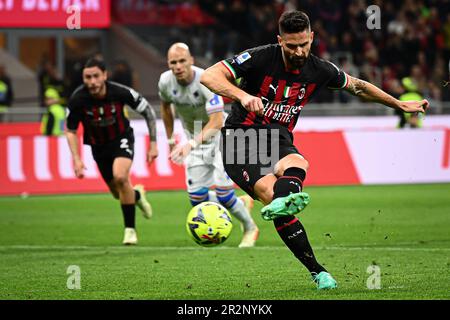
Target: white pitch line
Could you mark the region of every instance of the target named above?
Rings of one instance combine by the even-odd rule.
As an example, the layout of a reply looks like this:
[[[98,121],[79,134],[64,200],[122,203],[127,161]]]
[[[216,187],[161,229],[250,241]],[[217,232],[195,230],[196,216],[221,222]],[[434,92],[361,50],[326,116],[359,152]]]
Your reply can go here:
[[[69,246],[57,245],[0,245],[0,250],[16,249],[21,250],[98,250],[132,250],[155,251],[174,251],[181,250],[179,251],[192,250],[238,250],[242,251],[251,250],[278,250],[286,247],[280,246],[258,246],[246,249],[240,249],[236,247],[222,246],[209,248],[199,247],[201,246],[193,247],[161,246],[136,246],[132,247],[122,246],[111,246],[107,247],[97,246],[75,246],[67,245]],[[375,250],[380,251],[433,251],[450,251],[450,248],[422,248],[397,246],[383,247],[370,247],[364,246],[360,247],[346,246],[330,246],[326,247],[317,247],[313,250],[332,250],[355,251],[360,251],[364,250],[371,251]]]

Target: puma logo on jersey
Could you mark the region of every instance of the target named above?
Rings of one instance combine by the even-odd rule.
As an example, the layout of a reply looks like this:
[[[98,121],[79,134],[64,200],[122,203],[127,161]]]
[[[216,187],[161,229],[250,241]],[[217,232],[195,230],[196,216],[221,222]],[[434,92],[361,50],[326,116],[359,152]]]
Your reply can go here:
[[[276,92],[278,88],[278,87],[279,86],[275,87],[271,84],[270,83],[269,88],[273,90],[276,95]]]

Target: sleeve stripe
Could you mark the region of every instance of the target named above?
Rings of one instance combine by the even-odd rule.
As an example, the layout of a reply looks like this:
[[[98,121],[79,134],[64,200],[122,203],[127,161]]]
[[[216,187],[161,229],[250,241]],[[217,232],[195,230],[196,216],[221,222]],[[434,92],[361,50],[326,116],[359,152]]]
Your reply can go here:
[[[228,70],[233,77],[235,80],[236,78],[236,73],[232,66],[225,60],[222,60],[221,62]]]
[[[141,102],[139,104],[136,108],[136,110],[138,113],[142,113],[146,108],[148,104],[147,100],[144,98],[142,98]]]
[[[345,77],[345,81],[343,85],[340,87],[327,87],[328,89],[337,90],[346,88],[349,82],[348,79],[348,75],[344,72],[343,72]]]
[[[346,88],[349,82],[348,79],[348,74],[347,76],[346,72],[344,72],[345,78],[345,82],[343,86],[342,85],[341,89]]]

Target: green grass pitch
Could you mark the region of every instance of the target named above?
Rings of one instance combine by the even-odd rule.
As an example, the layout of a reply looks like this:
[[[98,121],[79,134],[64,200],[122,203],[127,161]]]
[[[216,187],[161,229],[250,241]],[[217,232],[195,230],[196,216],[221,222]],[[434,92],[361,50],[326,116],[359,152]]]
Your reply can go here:
[[[154,219],[144,220],[137,210],[137,227],[140,241],[137,247],[125,247],[121,245],[123,230],[119,204],[108,194],[62,196],[0,197],[0,299],[183,299],[240,299],[244,300],[265,299],[450,299],[450,184],[424,185],[321,187],[307,187],[312,199],[310,206],[298,216],[305,226],[318,260],[332,273],[338,282],[339,288],[331,291],[317,291],[307,271],[282,243],[271,222],[262,221],[259,213],[260,203],[256,204],[253,213],[261,232],[257,247],[248,249],[237,249],[242,234],[239,225],[235,224],[230,238],[221,247],[203,248],[197,245],[189,238],[185,229],[185,219],[190,207],[186,192],[149,192],[148,197],[153,204]],[[381,289],[368,289],[367,282],[371,274],[366,271],[371,264],[379,267]],[[67,283],[72,274],[66,272],[71,265],[79,266],[81,289],[68,290]]]

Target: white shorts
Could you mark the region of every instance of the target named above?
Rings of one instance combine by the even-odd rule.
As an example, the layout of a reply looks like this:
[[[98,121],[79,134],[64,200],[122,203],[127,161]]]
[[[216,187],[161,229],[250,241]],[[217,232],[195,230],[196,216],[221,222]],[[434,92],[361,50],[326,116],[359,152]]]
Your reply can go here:
[[[205,187],[209,188],[214,185],[220,187],[231,187],[235,185],[226,173],[223,165],[221,153],[220,152],[218,143],[211,143],[209,144],[203,144],[192,150],[186,159],[186,184],[188,192],[194,192],[201,188]]]

